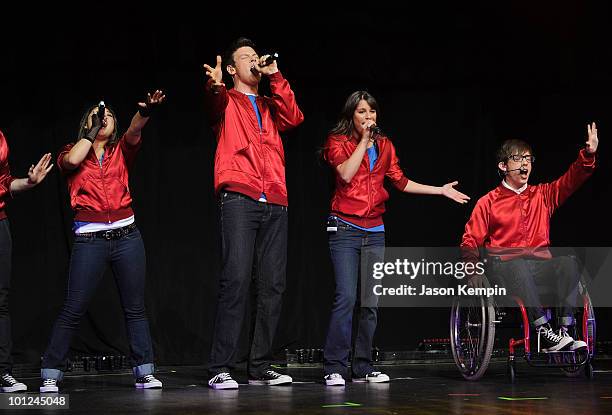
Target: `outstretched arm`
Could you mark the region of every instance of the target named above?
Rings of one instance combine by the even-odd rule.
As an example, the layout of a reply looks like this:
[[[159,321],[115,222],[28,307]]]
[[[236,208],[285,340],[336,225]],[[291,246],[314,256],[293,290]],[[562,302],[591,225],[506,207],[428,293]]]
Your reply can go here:
[[[419,194],[440,195],[444,196],[461,204],[465,204],[470,198],[466,195],[453,188],[458,184],[458,180],[441,186],[433,186],[421,184],[410,180],[406,185],[403,191],[407,193]]]
[[[28,172],[28,177],[24,178],[14,179],[10,184],[10,192],[13,194],[31,189],[43,181],[54,165],[50,164],[51,154],[49,153],[44,155],[36,165],[31,166]]]

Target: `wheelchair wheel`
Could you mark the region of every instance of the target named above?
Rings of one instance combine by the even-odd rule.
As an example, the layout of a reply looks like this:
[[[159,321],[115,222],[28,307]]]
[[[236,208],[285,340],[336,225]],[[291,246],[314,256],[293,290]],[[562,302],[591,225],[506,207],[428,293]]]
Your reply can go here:
[[[456,297],[453,301],[450,318],[450,332],[451,348],[454,360],[462,376],[468,380],[478,380],[483,376],[489,364],[493,350],[495,331],[495,310],[492,299],[483,297],[477,298]]]
[[[584,357],[583,358],[582,353],[578,352],[577,351],[578,357],[575,355],[572,356],[573,362],[562,362],[565,363],[571,363],[576,362],[578,365],[574,366],[562,367],[561,369],[567,377],[579,377],[585,374],[584,370],[586,365],[590,365],[590,362],[587,362],[582,365],[578,364],[579,362],[584,362],[584,359],[588,359],[588,356]]]
[[[587,343],[587,349],[582,353],[578,351],[578,359],[575,354],[573,358],[578,362],[583,362],[587,360],[583,365],[571,366],[562,368],[563,372],[569,377],[574,377],[585,376],[590,379],[593,379],[593,372],[592,361],[595,350],[594,350],[596,339],[596,323],[594,309],[585,286],[581,283],[579,286],[579,291],[582,295],[584,307],[580,311],[579,316],[576,320],[573,334],[574,338],[579,338]]]

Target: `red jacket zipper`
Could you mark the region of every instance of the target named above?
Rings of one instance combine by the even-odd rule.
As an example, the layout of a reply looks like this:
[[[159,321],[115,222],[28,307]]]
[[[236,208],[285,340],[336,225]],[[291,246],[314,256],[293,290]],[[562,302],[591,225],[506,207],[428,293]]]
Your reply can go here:
[[[106,185],[104,178],[102,164],[104,160],[103,158],[102,162],[97,161],[100,168],[100,176],[102,180],[103,187],[105,195],[107,211],[108,222],[109,224],[111,223],[110,212],[110,205],[107,192]]]

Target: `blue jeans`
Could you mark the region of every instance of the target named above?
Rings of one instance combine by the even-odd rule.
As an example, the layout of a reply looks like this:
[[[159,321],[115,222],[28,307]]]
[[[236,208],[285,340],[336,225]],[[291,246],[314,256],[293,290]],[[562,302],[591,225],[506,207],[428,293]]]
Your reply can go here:
[[[251,378],[258,378],[269,368],[272,355],[272,345],[281,311],[282,299],[286,282],[288,214],[287,207],[256,201],[242,194],[230,192],[221,192],[219,200],[222,265],[215,322],[211,352],[208,364],[208,372],[211,377],[222,372],[228,372],[235,367],[235,357],[245,314],[251,282],[255,287],[256,301],[247,371]]]
[[[372,362],[372,342],[377,323],[377,309],[373,307],[361,307],[359,303],[360,277],[360,268],[363,259],[365,264],[382,261],[384,257],[385,236],[384,232],[373,233],[361,230],[345,224],[339,223],[337,232],[329,232],[329,243],[330,253],[334,268],[336,286],[334,300],[324,352],[324,368],[325,374],[338,373],[347,378],[349,354],[351,350],[351,337],[353,325],[353,317],[354,309],[357,321],[353,345],[352,366],[352,376],[360,378],[373,371]],[[361,257],[366,254],[366,258]]]
[[[559,325],[570,326],[575,323],[573,316],[578,293],[578,285],[580,278],[580,274],[576,260],[568,256],[561,256],[546,260],[537,260],[520,258],[507,261],[501,261],[493,259],[489,262],[489,269],[492,275],[492,279],[499,278],[512,294],[522,299],[525,303],[529,319],[535,327],[547,323],[548,319],[542,305],[540,298],[538,286],[547,287],[553,290],[556,294],[556,300],[563,304],[557,304],[557,316]]]
[[[146,261],[144,245],[139,230],[135,230],[119,239],[109,240],[93,236],[75,236],[70,263],[68,283],[64,305],[55,323],[49,344],[43,356],[41,374],[42,378],[62,379],[67,366],[67,357],[72,338],[102,277],[107,266],[111,266],[124,312],[130,349],[130,360],[135,378],[154,373],[153,351],[148,320],[146,316],[144,299],[145,285]]]
[[[11,324],[8,306],[8,299],[10,286],[11,268],[12,241],[10,231],[9,222],[6,218],[0,221],[0,376],[5,373],[11,371],[12,367],[11,349],[12,345]]]

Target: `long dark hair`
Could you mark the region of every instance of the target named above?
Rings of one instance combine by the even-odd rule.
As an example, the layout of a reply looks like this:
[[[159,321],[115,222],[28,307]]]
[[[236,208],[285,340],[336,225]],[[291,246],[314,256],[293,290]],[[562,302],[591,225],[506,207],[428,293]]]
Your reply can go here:
[[[88,131],[87,124],[91,111],[98,107],[98,103],[97,105],[90,106],[87,110],[83,115],[80,122],[79,126],[79,130],[77,138],[77,141],[84,137]],[[116,115],[114,111],[110,106],[106,106],[106,110],[111,113],[114,121],[114,129],[110,138],[109,137],[108,145],[113,145],[117,143],[118,139],[118,123]]]
[[[378,104],[375,98],[367,91],[355,91],[347,99],[340,114],[340,118],[332,129],[327,133],[330,135],[345,135],[351,137],[354,128],[353,119],[354,113],[360,101],[365,100],[372,109],[376,110],[378,119],[380,114]]]
[[[376,110],[378,120],[379,112],[379,107],[375,98],[368,91],[355,91],[349,96],[345,102],[337,122],[334,126],[328,133],[328,137],[325,138],[323,143],[317,150],[317,155],[320,162],[324,160],[324,156],[327,144],[327,138],[331,136],[345,136],[348,138],[333,138],[340,141],[351,141],[354,127],[353,119],[354,113],[360,101],[365,100],[371,108]]]

